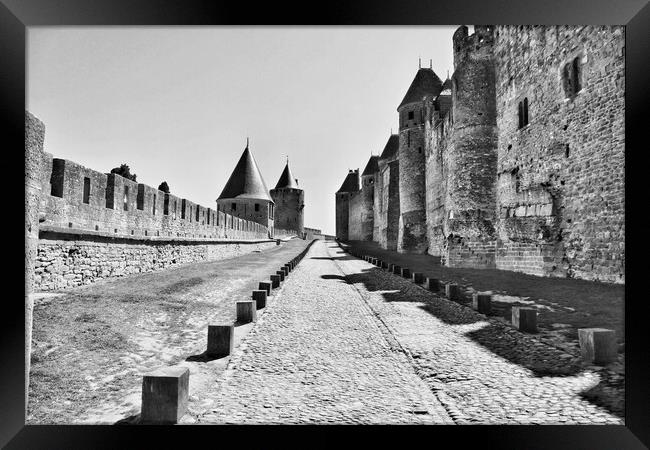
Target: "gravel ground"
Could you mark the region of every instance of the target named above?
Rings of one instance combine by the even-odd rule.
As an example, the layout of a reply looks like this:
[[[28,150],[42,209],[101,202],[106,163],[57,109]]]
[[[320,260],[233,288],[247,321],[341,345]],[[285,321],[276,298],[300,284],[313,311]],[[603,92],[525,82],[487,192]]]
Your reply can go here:
[[[196,262],[160,271],[128,276],[71,289],[62,294],[41,295],[35,302],[28,424],[110,424],[137,414],[140,410],[142,374],[161,367],[178,364],[190,366],[192,371],[191,391],[214,378],[220,369],[221,360],[208,363],[187,363],[186,358],[200,353],[205,349],[207,324],[234,321],[236,300],[250,300],[251,290],[303,250],[310,242],[294,239],[264,251],[216,261]]]
[[[400,423],[449,424],[453,423],[435,395],[416,374],[406,355],[381,322],[377,320],[355,288],[341,281],[344,277],[330,256],[327,242],[317,240],[300,264],[290,275],[283,287],[283,291],[267,308],[251,332],[232,356],[227,369],[212,388],[199,394],[195,401],[208,408],[207,412],[187,416],[182,422],[204,424],[227,423],[268,423],[395,424]]]
[[[517,331],[498,320],[484,316],[467,307],[445,299],[407,280],[346,254],[332,242],[328,247],[338,266],[347,275],[345,280],[356,288],[380,321],[384,323],[408,354],[419,375],[437,395],[456,422],[460,424],[623,424],[623,382],[612,369],[583,365],[577,353],[564,351],[541,341],[538,337]]]

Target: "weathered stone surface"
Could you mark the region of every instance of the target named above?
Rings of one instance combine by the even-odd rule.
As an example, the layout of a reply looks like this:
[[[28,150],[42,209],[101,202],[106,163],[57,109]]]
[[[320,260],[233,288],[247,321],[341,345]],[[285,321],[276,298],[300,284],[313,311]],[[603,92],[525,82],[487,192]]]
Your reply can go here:
[[[143,376],[142,389],[142,400],[141,419],[142,423],[161,424],[176,424],[187,410],[189,386],[189,370],[185,367],[168,367],[153,371]]]
[[[460,299],[460,287],[455,283],[447,283],[445,286],[445,294],[446,296],[449,300],[456,301]]]
[[[207,349],[206,354],[212,357],[222,357],[230,355],[232,353],[234,346],[234,324],[221,324],[217,325],[208,325]]]
[[[272,283],[270,282],[259,282],[259,290],[263,290],[266,292],[267,296],[270,295],[272,288]]]
[[[240,301],[236,303],[237,322],[240,324],[244,324],[256,321],[256,302],[250,301]]]
[[[579,341],[582,357],[586,362],[601,365],[606,365],[617,360],[618,348],[614,330],[599,328],[585,328],[583,329],[578,329],[578,333]]]
[[[624,284],[625,260],[624,191],[625,39],[623,26],[482,26],[470,36],[466,26],[459,27],[453,37],[454,73],[441,92],[424,95],[422,99],[400,106],[398,151],[380,159],[373,200],[374,220],[373,239],[386,249],[417,253],[427,251],[450,267],[496,268],[543,276],[571,277]],[[360,201],[347,203],[346,218],[363,217],[368,207]],[[570,67],[577,67],[576,75],[569,77]],[[566,88],[578,82],[576,89]]]
[[[533,333],[537,332],[537,311],[535,308],[514,306],[512,309],[512,323],[514,327],[520,331]]]
[[[439,280],[435,278],[427,277],[427,286],[428,290],[435,292],[438,292],[440,289],[440,282]]]
[[[473,294],[472,305],[473,309],[479,312],[479,313],[489,315],[491,312],[491,307],[492,295],[478,292]]]
[[[266,304],[267,296],[267,290],[256,290],[252,291],[252,296],[253,300],[256,302],[256,306],[257,310],[265,308]]]
[[[280,287],[280,283],[281,279],[280,280],[280,275],[274,274],[272,275],[270,275],[272,286],[273,289],[278,288]]]

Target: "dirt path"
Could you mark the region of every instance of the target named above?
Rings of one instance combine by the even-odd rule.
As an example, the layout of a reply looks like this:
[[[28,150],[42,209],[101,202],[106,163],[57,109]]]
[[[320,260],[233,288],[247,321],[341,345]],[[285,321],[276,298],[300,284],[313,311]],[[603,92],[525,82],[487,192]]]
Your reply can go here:
[[[60,296],[46,295],[35,304],[28,424],[43,423],[111,423],[140,411],[139,396],[142,373],[162,366],[174,364],[204,350],[206,324],[216,320],[235,320],[235,301],[249,298],[252,290],[308,245],[309,241],[294,239],[266,251],[218,261],[194,263],[163,271],[132,276],[73,289]]]

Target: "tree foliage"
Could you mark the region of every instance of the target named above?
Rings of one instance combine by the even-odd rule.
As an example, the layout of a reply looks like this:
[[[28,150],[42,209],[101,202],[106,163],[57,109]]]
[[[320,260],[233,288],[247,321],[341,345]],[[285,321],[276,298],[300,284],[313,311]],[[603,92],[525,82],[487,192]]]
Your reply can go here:
[[[119,175],[125,178],[129,179],[133,181],[136,181],[137,176],[135,173],[131,174],[129,166],[126,164],[121,164],[121,166],[112,169],[111,172]]]
[[[159,190],[169,194],[170,192],[169,186],[168,185],[166,181],[164,181],[159,185],[158,190]]]

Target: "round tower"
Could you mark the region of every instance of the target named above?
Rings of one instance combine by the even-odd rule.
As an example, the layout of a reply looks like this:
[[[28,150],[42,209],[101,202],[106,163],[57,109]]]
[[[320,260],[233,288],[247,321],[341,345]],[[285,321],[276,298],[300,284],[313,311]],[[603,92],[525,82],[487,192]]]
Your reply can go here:
[[[494,267],[496,198],[497,146],[495,77],[493,26],[475,26],[475,33],[469,36],[467,27],[461,26],[453,35],[454,55],[454,73],[452,77],[452,106],[453,132],[448,150],[446,213],[445,234],[447,238],[448,265],[469,264],[458,255],[469,253],[466,249],[471,248],[476,261],[471,262],[472,266]]]
[[[425,114],[423,100],[424,96],[436,96],[440,93],[443,83],[431,68],[420,68],[417,73],[402,102],[397,109],[399,116],[399,148],[398,152],[399,166],[399,199],[400,209],[398,233],[397,251],[401,253],[425,253],[427,249],[425,185]]]
[[[269,192],[275,204],[275,217],[274,222],[276,230],[281,230],[294,231],[301,237],[304,232],[304,191],[298,187],[298,183],[291,172],[288,161],[274,189]]]

